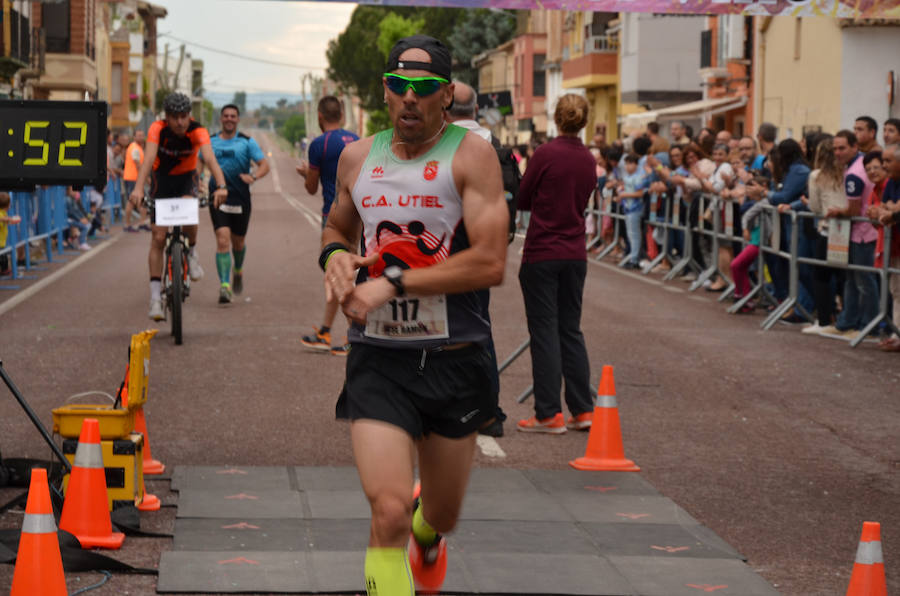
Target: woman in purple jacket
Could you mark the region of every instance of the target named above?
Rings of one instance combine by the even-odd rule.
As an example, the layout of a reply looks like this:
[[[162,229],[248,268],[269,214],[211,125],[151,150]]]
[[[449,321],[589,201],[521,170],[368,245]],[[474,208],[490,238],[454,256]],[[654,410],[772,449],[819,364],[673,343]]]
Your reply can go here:
[[[518,208],[531,212],[519,275],[529,328],[536,415],[517,424],[518,431],[563,434],[568,428],[587,430],[591,425],[593,405],[589,384],[589,364],[583,336],[580,328],[583,290],[587,267],[585,241],[585,210],[596,183],[594,158],[578,136],[588,119],[588,104],[582,96],[567,94],[559,99],[553,116],[561,135],[538,148],[529,162],[520,187]],[[566,421],[561,411],[560,391],[561,379],[565,377],[565,398],[571,417]]]

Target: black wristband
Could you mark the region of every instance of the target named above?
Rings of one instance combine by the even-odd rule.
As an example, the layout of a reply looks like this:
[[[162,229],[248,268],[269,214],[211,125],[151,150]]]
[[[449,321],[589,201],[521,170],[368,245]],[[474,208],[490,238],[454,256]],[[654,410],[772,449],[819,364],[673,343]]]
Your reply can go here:
[[[322,251],[319,258],[319,265],[324,273],[327,260],[332,253],[338,250],[341,250],[351,252],[347,246],[341,243],[336,242],[327,244]]]

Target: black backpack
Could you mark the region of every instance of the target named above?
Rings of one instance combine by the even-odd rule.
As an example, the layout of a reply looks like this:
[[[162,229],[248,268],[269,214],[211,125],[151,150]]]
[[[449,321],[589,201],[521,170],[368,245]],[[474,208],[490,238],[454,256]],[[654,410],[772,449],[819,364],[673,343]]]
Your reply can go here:
[[[503,147],[497,138],[492,135],[491,142],[497,154],[500,163],[503,183],[509,215],[509,243],[514,239],[516,227],[517,202],[520,184],[522,177],[517,161],[513,153],[511,148]]]

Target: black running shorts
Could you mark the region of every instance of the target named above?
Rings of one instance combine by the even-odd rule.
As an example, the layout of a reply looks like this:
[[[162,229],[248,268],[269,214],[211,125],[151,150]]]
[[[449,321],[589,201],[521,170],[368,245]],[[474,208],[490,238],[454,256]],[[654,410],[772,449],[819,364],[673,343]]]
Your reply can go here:
[[[210,202],[209,210],[214,229],[218,229],[222,227],[228,227],[235,236],[246,236],[249,225],[251,210],[250,203],[240,205],[224,204],[217,209]]]
[[[401,428],[417,439],[432,433],[449,438],[461,438],[474,432],[495,415],[498,402],[491,383],[491,358],[484,346],[474,345],[456,350],[423,352],[413,349],[392,349],[353,343],[347,358],[345,385],[336,405],[336,418],[380,420]]]
[[[199,178],[196,171],[178,175],[158,175],[156,171],[153,171],[151,177],[150,197],[155,198],[178,198],[188,196],[197,197],[199,193]]]

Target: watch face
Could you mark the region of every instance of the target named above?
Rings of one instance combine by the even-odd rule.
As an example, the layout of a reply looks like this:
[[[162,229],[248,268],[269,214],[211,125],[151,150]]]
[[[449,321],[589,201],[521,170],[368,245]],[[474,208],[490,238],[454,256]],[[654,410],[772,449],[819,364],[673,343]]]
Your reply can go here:
[[[384,269],[384,275],[389,279],[399,279],[402,275],[402,269],[395,265]]]

